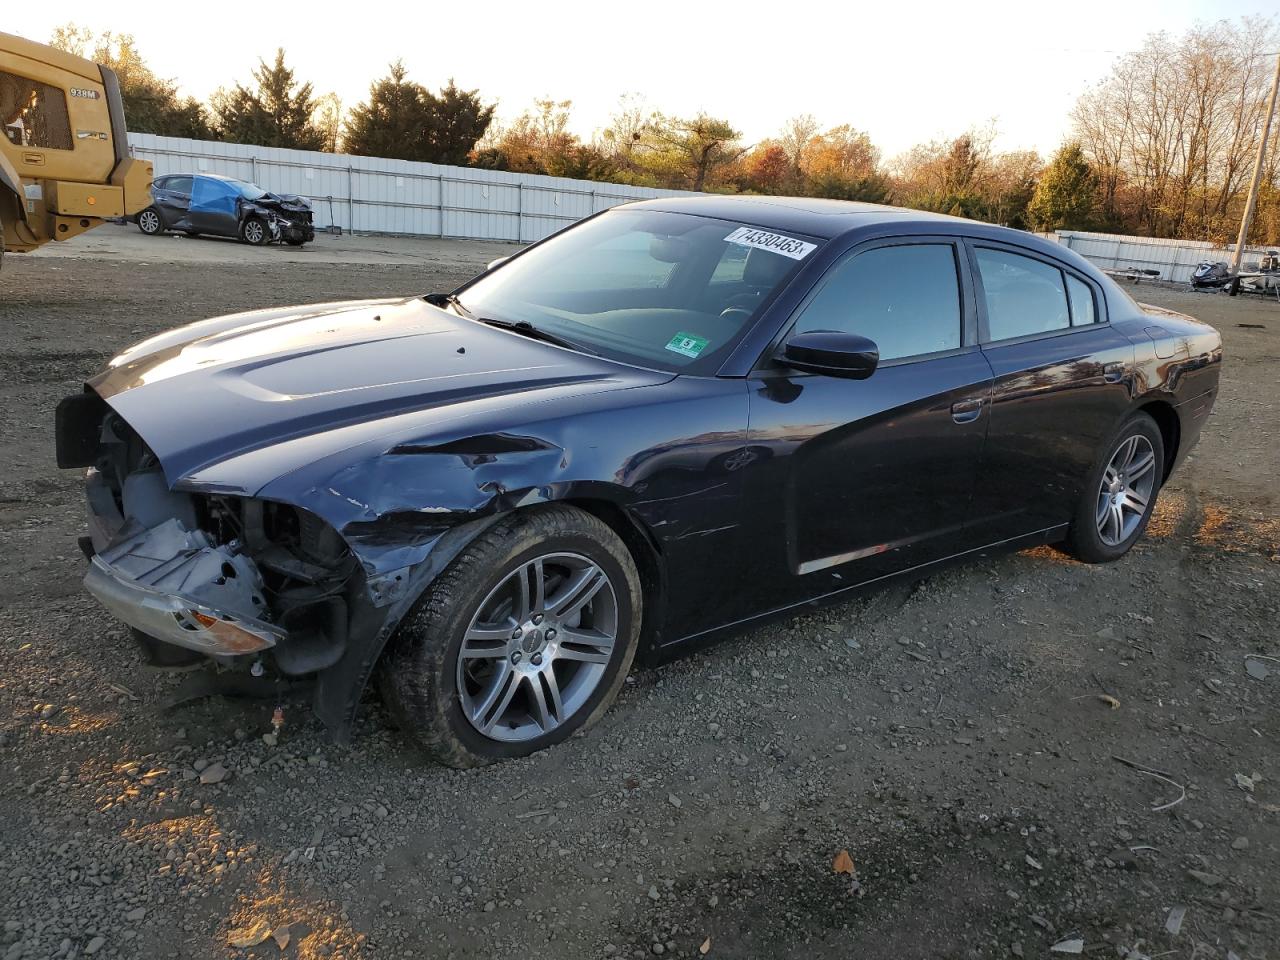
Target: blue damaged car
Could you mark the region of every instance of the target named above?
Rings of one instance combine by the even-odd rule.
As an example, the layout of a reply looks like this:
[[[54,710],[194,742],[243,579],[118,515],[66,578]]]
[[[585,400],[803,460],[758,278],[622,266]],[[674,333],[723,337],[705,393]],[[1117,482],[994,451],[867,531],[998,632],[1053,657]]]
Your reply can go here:
[[[298,247],[315,239],[311,204],[305,198],[268,192],[249,182],[212,174],[173,174],[154,178],[151,190],[153,202],[132,218],[144,234],[154,236],[169,231],[183,232],[190,236],[206,235],[233,238],[255,245],[279,241]]]

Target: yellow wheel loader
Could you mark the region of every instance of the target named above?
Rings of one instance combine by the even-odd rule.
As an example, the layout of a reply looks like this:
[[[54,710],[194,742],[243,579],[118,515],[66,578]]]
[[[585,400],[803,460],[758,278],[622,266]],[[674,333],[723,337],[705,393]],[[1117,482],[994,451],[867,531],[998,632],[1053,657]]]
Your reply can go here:
[[[0,32],[0,195],[0,251],[27,252],[51,240],[67,240],[111,218],[133,215],[150,204],[151,163],[130,158],[120,87],[112,69],[51,47]]]

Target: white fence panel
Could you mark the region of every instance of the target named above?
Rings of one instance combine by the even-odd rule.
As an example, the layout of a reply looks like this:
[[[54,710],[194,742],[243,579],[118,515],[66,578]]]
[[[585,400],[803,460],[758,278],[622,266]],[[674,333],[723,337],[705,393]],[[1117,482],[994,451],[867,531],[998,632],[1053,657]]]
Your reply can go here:
[[[1200,261],[1230,261],[1234,246],[1221,246],[1206,242],[1091,233],[1076,231],[1058,231],[1056,239],[1103,269],[1142,269],[1159,271],[1160,279],[1181,282],[1188,281]],[[1246,246],[1242,262],[1243,269],[1251,269],[1269,248]]]
[[[533,242],[591,214],[629,200],[682,195],[686,192],[388,159],[293,150],[131,133],[129,139],[134,156],[152,161],[156,176],[178,173],[213,173],[249,180],[272,192],[297,194],[311,200],[317,229],[333,225],[360,232]]]

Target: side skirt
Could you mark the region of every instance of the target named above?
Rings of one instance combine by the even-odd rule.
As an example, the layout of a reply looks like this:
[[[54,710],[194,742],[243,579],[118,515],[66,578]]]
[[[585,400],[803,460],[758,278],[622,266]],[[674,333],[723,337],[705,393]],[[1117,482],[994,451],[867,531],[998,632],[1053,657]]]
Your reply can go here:
[[[989,554],[1000,554],[1059,541],[1065,537],[1069,524],[1060,524],[1024,535],[961,552],[948,557],[911,567],[864,582],[841,588],[828,594],[770,610],[732,623],[666,642],[650,651],[648,659],[651,665],[666,662],[763,624],[874,592],[893,582],[905,579],[920,579],[969,560]]]

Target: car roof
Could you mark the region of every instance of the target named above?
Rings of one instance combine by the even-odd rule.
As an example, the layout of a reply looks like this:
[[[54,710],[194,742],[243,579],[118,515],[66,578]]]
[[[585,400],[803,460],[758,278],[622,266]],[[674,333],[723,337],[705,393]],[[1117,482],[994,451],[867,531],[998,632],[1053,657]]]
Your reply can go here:
[[[929,224],[978,224],[974,221],[913,209],[869,203],[818,198],[778,196],[693,196],[655,199],[626,204],[628,208],[644,208],[748,222],[761,227],[798,232],[825,239],[830,239],[863,227],[882,225],[905,226],[910,223]]]
[[[1068,263],[1101,281],[1102,274],[1086,260],[1067,247],[1023,230],[928,211],[870,203],[806,197],[702,195],[698,196],[662,198],[628,203],[613,209],[651,209],[742,222],[766,229],[797,233],[824,240],[862,233],[868,236],[926,234],[970,237],[1008,243],[1026,248]]]
[[[178,171],[153,178],[156,179],[167,179],[171,177],[184,176],[225,181],[246,182],[238,178],[218,174],[204,173],[195,173]]]

